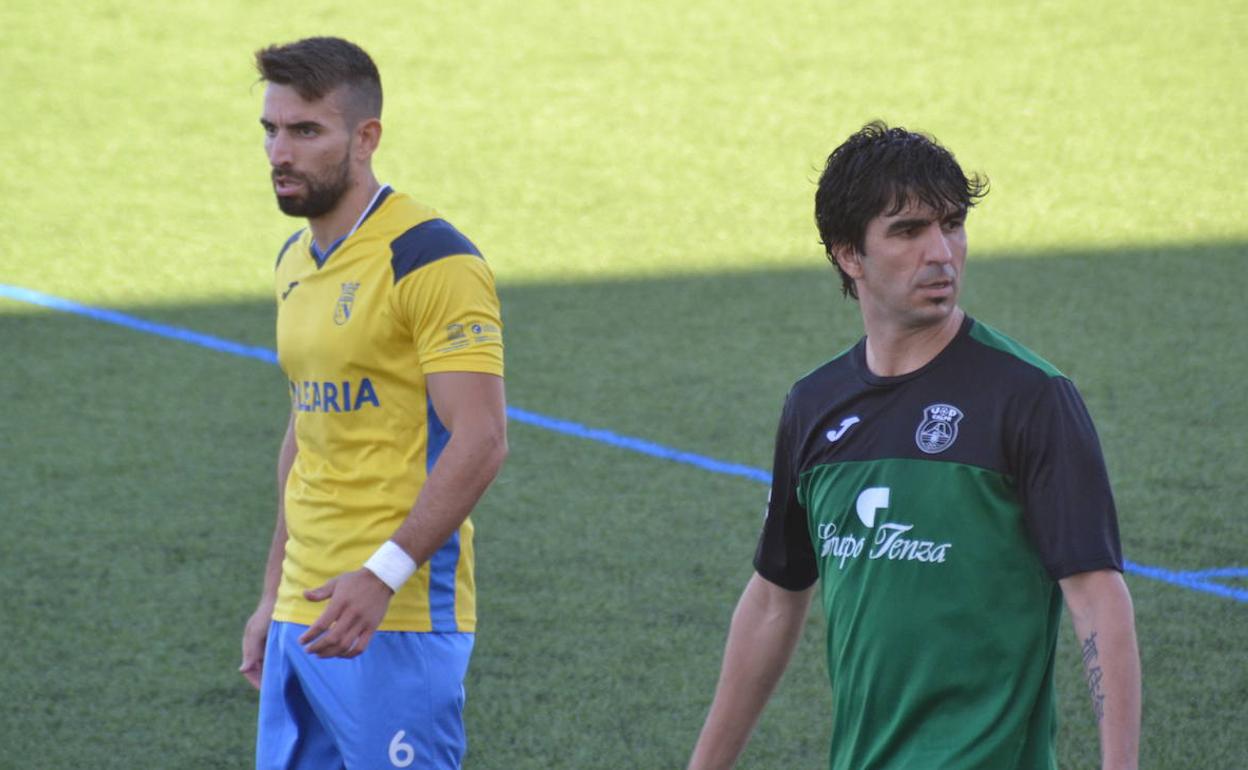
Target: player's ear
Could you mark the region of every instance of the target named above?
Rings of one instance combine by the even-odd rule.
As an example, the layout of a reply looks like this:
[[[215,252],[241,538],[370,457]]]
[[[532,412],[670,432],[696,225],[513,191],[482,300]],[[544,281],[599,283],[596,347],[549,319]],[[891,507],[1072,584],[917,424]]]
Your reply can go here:
[[[367,160],[376,150],[379,145],[382,132],[381,121],[377,118],[369,118],[360,121],[355,129],[356,141],[355,145],[356,151],[361,160]]]
[[[860,279],[862,275],[861,254],[850,244],[834,244],[831,250],[833,257],[840,268],[853,279]]]

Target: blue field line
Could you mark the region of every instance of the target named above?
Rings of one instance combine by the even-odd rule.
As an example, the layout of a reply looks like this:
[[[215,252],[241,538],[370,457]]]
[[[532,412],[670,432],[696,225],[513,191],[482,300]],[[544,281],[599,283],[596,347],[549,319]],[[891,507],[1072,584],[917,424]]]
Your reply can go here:
[[[738,476],[768,484],[772,483],[770,474],[763,470],[674,449],[639,438],[618,434],[608,430],[588,427],[571,421],[553,418],[510,406],[507,411],[510,419],[568,435],[600,442],[662,459],[688,464],[715,473]]]
[[[1160,568],[1141,565],[1128,561],[1124,561],[1124,566],[1128,572],[1181,586],[1193,590],[1202,591],[1248,603],[1248,590],[1230,587],[1194,576],[1242,577],[1248,574],[1248,569],[1236,568],[1226,568],[1187,572],[1174,572]]]
[[[0,284],[0,296],[59,311],[70,313],[121,326],[126,328],[197,345],[229,354],[261,360],[273,364],[278,363],[275,352],[265,348],[249,346],[181,328],[148,321],[118,312],[84,305],[68,300],[24,288]]]
[[[24,288],[0,284],[0,297],[7,298],[81,316],[230,354],[277,364],[277,356],[272,350],[242,344],[181,328],[147,321],[115,311],[96,308]],[[772,477],[764,470],[675,449],[642,439],[539,414],[515,407],[508,407],[508,417],[515,421],[563,434],[598,442],[662,459],[686,464],[715,473],[742,477],[769,485]],[[1235,588],[1213,582],[1208,578],[1248,578],[1248,568],[1230,567],[1181,572],[1124,561],[1126,572],[1196,591],[1208,593],[1248,603],[1248,590]]]
[[[1230,567],[1228,568],[1223,568],[1187,571],[1176,573],[1181,576],[1192,579],[1219,578],[1231,578],[1248,579],[1248,568],[1238,567]]]

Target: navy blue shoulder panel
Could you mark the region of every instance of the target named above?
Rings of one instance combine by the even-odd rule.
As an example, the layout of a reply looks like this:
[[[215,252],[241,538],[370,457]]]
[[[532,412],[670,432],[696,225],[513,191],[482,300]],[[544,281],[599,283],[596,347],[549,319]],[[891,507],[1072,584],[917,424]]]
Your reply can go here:
[[[280,250],[275,263],[275,269],[280,263],[284,255],[287,251],[298,239],[304,231],[304,228],[300,228],[291,236],[287,240]]]
[[[444,219],[431,219],[411,228],[391,242],[391,261],[395,283],[417,269],[447,256],[466,254],[482,257],[480,252],[471,241]]]

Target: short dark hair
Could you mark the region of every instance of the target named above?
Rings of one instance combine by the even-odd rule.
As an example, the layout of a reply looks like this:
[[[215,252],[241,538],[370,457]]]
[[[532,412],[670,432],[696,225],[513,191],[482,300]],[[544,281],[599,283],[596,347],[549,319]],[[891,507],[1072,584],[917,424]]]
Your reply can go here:
[[[815,220],[828,258],[841,275],[843,295],[857,298],[857,291],[852,280],[837,263],[834,254],[835,247],[851,247],[859,254],[863,253],[867,225],[875,216],[895,214],[914,201],[923,203],[942,215],[968,210],[988,193],[988,179],[978,174],[967,177],[953,155],[930,136],[873,120],[851,136],[830,154],[820,178],[815,198]]]
[[[379,72],[371,57],[359,46],[338,37],[311,37],[283,45],[274,45],[255,51],[255,62],[262,81],[292,87],[305,101],[317,101],[341,86],[348,87],[344,106],[351,124],[367,118],[380,118],[382,105],[382,91]]]

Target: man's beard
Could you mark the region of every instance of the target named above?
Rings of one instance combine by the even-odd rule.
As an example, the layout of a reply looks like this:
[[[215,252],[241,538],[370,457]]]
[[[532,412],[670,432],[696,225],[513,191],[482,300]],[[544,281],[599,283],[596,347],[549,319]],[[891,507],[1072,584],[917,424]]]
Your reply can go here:
[[[281,211],[290,216],[314,219],[325,215],[334,210],[350,186],[349,155],[345,154],[340,166],[321,177],[298,173],[291,169],[273,169],[272,177],[282,176],[298,180],[303,183],[304,190],[302,196],[276,196],[278,205]]]

